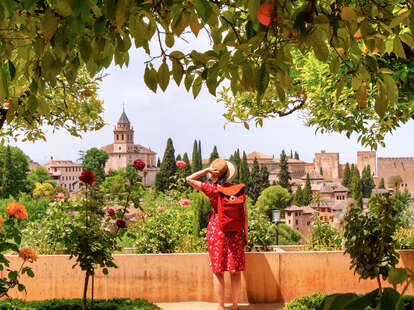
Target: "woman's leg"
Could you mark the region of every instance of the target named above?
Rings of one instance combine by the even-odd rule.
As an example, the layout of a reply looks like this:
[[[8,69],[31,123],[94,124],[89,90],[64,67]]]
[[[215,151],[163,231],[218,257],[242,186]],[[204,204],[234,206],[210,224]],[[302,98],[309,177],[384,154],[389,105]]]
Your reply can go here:
[[[224,287],[225,289],[224,282],[224,273],[214,273],[214,285],[216,293],[218,299],[219,307],[220,310],[224,310],[225,309],[224,304]]]
[[[232,295],[233,309],[238,309],[238,305],[241,289],[241,272],[231,272],[231,279]]]

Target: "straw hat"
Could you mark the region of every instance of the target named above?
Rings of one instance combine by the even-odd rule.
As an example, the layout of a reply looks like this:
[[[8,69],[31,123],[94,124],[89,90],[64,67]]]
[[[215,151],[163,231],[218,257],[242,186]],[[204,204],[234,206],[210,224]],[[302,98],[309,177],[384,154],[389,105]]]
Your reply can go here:
[[[209,172],[208,177],[211,181],[216,182],[224,173],[225,175],[226,182],[231,182],[237,173],[237,168],[235,164],[234,164],[230,161],[221,158],[217,158],[219,159],[216,159],[211,163],[210,168],[212,168],[217,169],[220,173],[221,174],[217,177],[212,176]]]

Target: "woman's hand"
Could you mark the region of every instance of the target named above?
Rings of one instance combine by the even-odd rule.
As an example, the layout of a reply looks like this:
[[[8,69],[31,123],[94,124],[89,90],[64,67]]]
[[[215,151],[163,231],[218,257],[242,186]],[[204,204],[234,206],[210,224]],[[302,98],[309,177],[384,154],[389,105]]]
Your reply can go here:
[[[214,177],[219,177],[220,175],[220,171],[218,169],[214,168],[207,168],[207,172],[211,174]]]

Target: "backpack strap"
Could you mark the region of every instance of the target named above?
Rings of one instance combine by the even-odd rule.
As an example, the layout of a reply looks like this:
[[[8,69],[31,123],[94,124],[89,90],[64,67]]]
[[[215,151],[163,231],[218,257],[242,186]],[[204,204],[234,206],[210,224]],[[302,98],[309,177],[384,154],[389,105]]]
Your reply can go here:
[[[233,185],[221,185],[217,186],[217,191],[227,196],[237,195],[238,194],[243,190],[245,189],[245,184],[237,184]]]

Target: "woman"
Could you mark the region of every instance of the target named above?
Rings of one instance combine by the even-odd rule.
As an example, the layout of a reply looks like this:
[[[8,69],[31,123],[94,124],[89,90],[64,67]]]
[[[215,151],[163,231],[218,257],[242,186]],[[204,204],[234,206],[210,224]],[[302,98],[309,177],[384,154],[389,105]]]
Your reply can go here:
[[[210,200],[212,208],[212,212],[209,216],[209,222],[206,237],[211,266],[214,276],[214,283],[219,305],[219,310],[224,310],[224,272],[229,270],[231,277],[232,297],[233,309],[237,310],[241,287],[241,273],[245,268],[245,257],[244,248],[247,244],[248,223],[246,206],[244,206],[245,221],[244,230],[233,232],[223,232],[220,226],[218,214],[218,195],[217,186],[227,184],[233,179],[237,172],[236,166],[229,161],[220,158],[213,161],[209,168],[196,172],[185,179],[195,189],[203,192]],[[199,181],[198,179],[207,174],[212,184]]]

